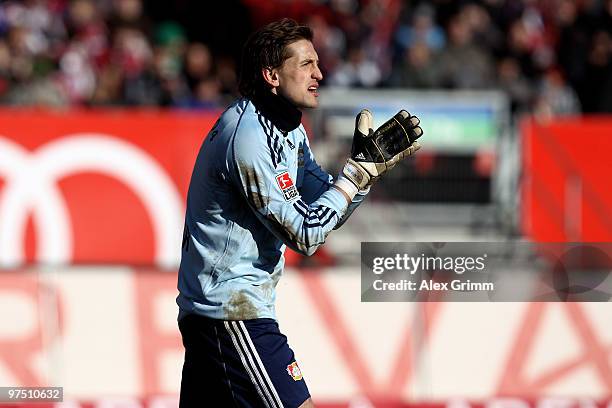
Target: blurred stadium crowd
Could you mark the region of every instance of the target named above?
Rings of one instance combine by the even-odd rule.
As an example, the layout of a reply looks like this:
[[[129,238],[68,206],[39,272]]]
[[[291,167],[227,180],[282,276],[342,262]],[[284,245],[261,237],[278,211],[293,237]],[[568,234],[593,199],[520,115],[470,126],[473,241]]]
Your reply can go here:
[[[287,16],[312,26],[327,86],[374,88],[388,87],[427,89],[501,89],[510,97],[513,113],[527,111],[548,115],[581,112],[612,112],[612,0],[501,0],[459,1],[443,0],[421,1],[375,0],[251,0],[215,2],[214,8],[201,1],[148,2],[141,0],[10,0],[0,2],[0,103],[10,105],[88,106],[143,105],[201,108],[220,107],[237,94],[236,73],[242,43],[250,31],[271,20]]]

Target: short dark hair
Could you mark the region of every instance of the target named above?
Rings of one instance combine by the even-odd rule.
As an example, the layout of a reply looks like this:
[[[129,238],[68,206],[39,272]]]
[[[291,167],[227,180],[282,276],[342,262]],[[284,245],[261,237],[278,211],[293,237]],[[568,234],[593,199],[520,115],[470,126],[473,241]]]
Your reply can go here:
[[[290,56],[287,49],[288,45],[302,39],[312,41],[313,35],[312,31],[308,26],[300,25],[292,19],[285,18],[278,21],[272,22],[253,33],[246,42],[243,49],[239,83],[239,91],[245,97],[253,97],[256,93],[270,89],[262,76],[262,68],[279,68]]]

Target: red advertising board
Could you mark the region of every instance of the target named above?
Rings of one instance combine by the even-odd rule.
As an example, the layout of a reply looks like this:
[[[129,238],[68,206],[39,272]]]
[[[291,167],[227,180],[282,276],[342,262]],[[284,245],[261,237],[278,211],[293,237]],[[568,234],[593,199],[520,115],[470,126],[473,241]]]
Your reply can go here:
[[[349,408],[356,407],[389,408],[609,408],[609,402],[580,398],[542,398],[538,400],[529,400],[518,398],[493,398],[482,401],[472,401],[461,398],[433,403],[406,403],[398,402],[374,401],[363,398],[357,398],[350,402],[344,403],[317,403],[318,408]],[[71,408],[178,408],[178,401],[176,397],[161,396],[143,400],[132,398],[108,398],[95,401],[79,402],[71,401],[65,404]],[[12,404],[0,405],[6,408],[60,408],[60,404],[32,403],[28,404]]]
[[[594,403],[612,398],[612,333],[609,302],[590,303],[498,302],[486,304],[441,302],[419,303],[390,302],[385,304],[362,303],[359,296],[360,278],[349,268],[287,270],[279,284],[277,303],[278,320],[282,331],[286,333],[317,406],[354,407],[404,407],[411,403],[455,401],[446,408],[472,408],[471,402],[493,399],[490,408],[531,408],[529,402],[546,397],[558,397],[536,405],[545,408],[604,408]],[[0,305],[5,312],[0,319],[0,386],[23,387],[62,386],[67,407],[157,407],[174,407],[179,390],[184,352],[177,324],[176,274],[148,268],[132,268],[103,265],[61,268],[35,267],[0,272]],[[467,399],[459,405],[457,396]]]
[[[150,264],[169,266],[176,264],[183,220],[184,201],[193,164],[202,140],[216,119],[218,112],[174,112],[151,110],[45,111],[41,110],[5,109],[0,111],[0,265],[18,265],[26,262],[67,263],[71,262]]]
[[[609,183],[612,178],[612,162],[609,155],[612,150],[612,118],[591,118],[556,119],[552,122],[543,124],[529,119],[522,123],[522,154],[523,158],[522,191],[522,228],[525,235],[536,241],[612,242],[612,190]]]

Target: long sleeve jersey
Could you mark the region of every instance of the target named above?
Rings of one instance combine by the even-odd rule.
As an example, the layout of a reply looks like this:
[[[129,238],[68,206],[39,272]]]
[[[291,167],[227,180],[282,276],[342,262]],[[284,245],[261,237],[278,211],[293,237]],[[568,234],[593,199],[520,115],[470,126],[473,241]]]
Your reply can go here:
[[[332,187],[333,178],[317,164],[310,149],[308,138],[301,122],[301,113],[277,96],[272,94],[255,103],[248,99],[239,99],[225,111],[204,140],[195,164],[188,192],[184,234],[178,284],[179,319],[190,312],[217,319],[240,320],[259,318],[274,318],[275,287],[283,271],[285,246],[309,256],[323,243],[331,230],[340,225],[363,200],[365,193],[358,193],[349,206],[343,193]]]

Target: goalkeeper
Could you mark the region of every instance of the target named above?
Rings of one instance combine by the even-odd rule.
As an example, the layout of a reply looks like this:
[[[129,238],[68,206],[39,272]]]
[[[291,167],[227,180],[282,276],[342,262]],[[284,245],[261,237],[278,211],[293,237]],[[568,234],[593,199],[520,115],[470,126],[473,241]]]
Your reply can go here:
[[[372,130],[373,114],[363,109],[357,116],[351,155],[335,181],[315,162],[301,119],[301,110],[318,107],[319,86],[322,76],[310,29],[291,20],[286,19],[267,25],[252,35],[245,45],[239,87],[243,98],[236,101],[222,114],[204,141],[195,164],[187,198],[186,218],[178,285],[179,325],[185,349],[180,398],[180,407],[314,407],[294,354],[275,321],[275,287],[283,271],[284,251],[287,246],[302,254],[312,255],[333,229],[341,225],[367,194],[372,184],[400,160],[420,149],[416,140],[422,133],[418,119],[402,110],[377,130]]]

